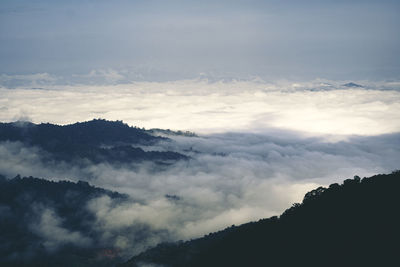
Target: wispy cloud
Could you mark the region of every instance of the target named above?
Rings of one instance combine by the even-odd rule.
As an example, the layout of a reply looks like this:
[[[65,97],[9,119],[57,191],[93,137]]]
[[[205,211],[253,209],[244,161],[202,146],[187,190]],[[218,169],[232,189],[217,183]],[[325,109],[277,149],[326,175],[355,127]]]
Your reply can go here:
[[[95,215],[95,223],[90,226],[98,233],[102,233],[99,239],[102,244],[110,244],[128,253],[135,253],[159,242],[197,237],[233,224],[238,224],[279,214],[293,203],[301,201],[305,193],[319,186],[341,181],[356,174],[362,177],[391,171],[398,168],[398,159],[400,155],[400,138],[398,133],[368,137],[352,137],[345,141],[335,142],[327,142],[320,138],[306,138],[293,132],[286,132],[282,130],[266,134],[238,133],[224,133],[191,137],[175,136],[172,141],[161,142],[147,149],[154,150],[172,150],[190,155],[192,160],[179,162],[161,169],[152,163],[117,165],[103,163],[95,164],[86,163],[78,166],[68,163],[51,161],[43,162],[40,155],[44,152],[37,148],[28,148],[19,143],[0,143],[0,172],[12,177],[18,173],[59,180],[68,179],[76,180],[80,179],[88,181],[92,184],[128,194],[132,199],[128,202],[114,201],[106,196],[92,199],[87,206],[88,212]],[[43,218],[50,222],[57,222],[48,211]],[[49,229],[60,230],[61,224],[53,223]],[[70,242],[49,238],[49,246],[56,242]],[[48,236],[42,233],[43,239]]]
[[[93,241],[82,233],[75,231],[71,231],[66,228],[62,227],[62,218],[58,217],[56,213],[48,207],[37,206],[34,209],[37,213],[36,217],[37,221],[35,219],[30,225],[30,229],[43,240],[43,245],[45,249],[51,252],[57,250],[61,246],[70,244],[75,245],[79,247],[86,247],[90,246]]]

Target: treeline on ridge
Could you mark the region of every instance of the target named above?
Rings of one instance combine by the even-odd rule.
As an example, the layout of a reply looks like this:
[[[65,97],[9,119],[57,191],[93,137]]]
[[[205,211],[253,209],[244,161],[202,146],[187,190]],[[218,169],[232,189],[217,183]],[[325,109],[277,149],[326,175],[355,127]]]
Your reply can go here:
[[[357,176],[352,179],[345,180],[342,185],[333,184],[326,188],[320,187],[306,194],[302,203],[297,203],[285,211],[281,216],[268,218],[238,226],[233,226],[219,232],[210,234],[202,238],[184,242],[160,244],[156,247],[134,257],[130,261],[120,266],[141,266],[141,264],[152,264],[164,266],[398,266],[400,262],[398,254],[400,235],[400,193],[400,170],[387,175],[383,174],[361,179]]]
[[[135,127],[131,127],[121,121],[109,121],[102,119],[95,119],[90,121],[61,126],[48,123],[36,124],[26,122],[0,123],[0,141],[20,142],[28,146],[35,146],[40,148],[50,154],[43,156],[45,160],[79,161],[85,158],[93,163],[107,162],[114,163],[127,163],[145,161],[163,162],[162,161],[189,159],[185,155],[172,151],[144,151],[140,146],[152,145],[167,138],[152,135],[152,131],[148,131]]]

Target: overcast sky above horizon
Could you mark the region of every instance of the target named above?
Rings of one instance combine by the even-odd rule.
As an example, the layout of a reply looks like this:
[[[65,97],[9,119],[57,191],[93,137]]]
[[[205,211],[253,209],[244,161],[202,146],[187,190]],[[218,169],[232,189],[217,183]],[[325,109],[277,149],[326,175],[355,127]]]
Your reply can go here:
[[[400,2],[384,0],[378,1],[317,1],[313,0],[297,1],[152,1],[97,1],[3,0],[0,5],[0,74],[14,75],[19,74],[46,73],[57,75],[68,75],[89,73],[94,70],[115,70],[137,79],[152,80],[173,80],[197,77],[203,73],[210,76],[243,78],[257,76],[269,79],[312,79],[316,78],[339,79],[366,79],[370,80],[395,79],[400,78]]]

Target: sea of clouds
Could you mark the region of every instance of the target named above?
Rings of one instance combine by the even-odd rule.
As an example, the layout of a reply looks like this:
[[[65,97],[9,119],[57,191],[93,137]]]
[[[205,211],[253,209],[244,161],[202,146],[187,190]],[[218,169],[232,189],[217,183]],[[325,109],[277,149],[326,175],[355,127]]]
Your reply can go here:
[[[30,82],[20,87],[7,87],[6,81],[13,79],[4,77],[0,91],[0,121],[30,120],[34,122],[47,122],[63,124],[95,118],[103,118],[113,120],[122,120],[131,125],[148,128],[165,128],[194,131],[200,133],[209,133],[233,131],[260,132],[270,131],[274,129],[295,131],[313,135],[374,135],[397,132],[400,128],[400,82],[358,82],[365,87],[349,87],[343,86],[347,81],[336,81],[316,80],[309,82],[295,83],[286,81],[270,82],[255,79],[246,81],[210,81],[206,79],[185,80],[168,82],[139,82],[99,85],[76,84],[70,85],[55,84],[45,85],[57,79],[48,74],[35,74],[24,78]],[[42,85],[33,88],[38,82],[42,81]]]
[[[64,124],[98,118],[121,120],[133,126],[195,131],[198,137],[170,136],[171,140],[161,142],[151,147],[142,147],[147,150],[174,151],[189,155],[191,159],[160,168],[153,163],[114,165],[106,163],[73,165],[72,163],[43,161],[41,148],[27,147],[19,143],[5,142],[0,144],[0,172],[9,177],[19,174],[57,180],[85,180],[94,185],[128,194],[133,201],[115,204],[109,197],[94,198],[87,206],[88,211],[96,215],[96,225],[106,240],[112,240],[114,246],[126,250],[132,255],[158,242],[194,238],[232,225],[280,214],[294,202],[300,202],[307,191],[358,175],[362,177],[399,169],[400,146],[400,83],[356,81],[364,87],[348,87],[343,85],[349,81],[334,81],[318,80],[300,83],[284,81],[269,83],[258,79],[247,81],[213,81],[197,79],[171,82],[142,82],[100,85],[42,85],[38,89],[28,85],[10,88],[4,85],[0,89],[0,121],[29,120],[36,123],[45,122]],[[45,208],[39,217],[41,226],[35,228],[44,238],[49,237],[47,245],[85,239],[85,245],[90,242],[84,234],[63,230],[51,208]],[[56,238],[47,231],[68,233],[67,240]],[[128,239],[124,230],[137,225],[131,235]],[[144,235],[144,229],[149,233],[159,233]]]

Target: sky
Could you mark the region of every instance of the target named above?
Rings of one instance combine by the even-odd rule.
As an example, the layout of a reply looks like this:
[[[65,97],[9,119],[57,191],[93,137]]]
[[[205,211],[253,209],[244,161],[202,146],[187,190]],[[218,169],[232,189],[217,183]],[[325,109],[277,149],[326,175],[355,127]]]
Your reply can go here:
[[[127,80],[157,81],[189,79],[205,76],[218,79],[259,77],[270,80],[283,79],[307,80],[316,78],[339,79],[397,80],[400,75],[400,16],[400,3],[396,1],[381,0],[349,1],[312,0],[296,1],[255,0],[245,1],[161,1],[157,0],[137,1],[98,1],[2,0],[0,6],[0,73],[10,75],[45,73],[71,78],[75,75],[88,75],[94,71],[111,71],[122,73]]]

